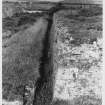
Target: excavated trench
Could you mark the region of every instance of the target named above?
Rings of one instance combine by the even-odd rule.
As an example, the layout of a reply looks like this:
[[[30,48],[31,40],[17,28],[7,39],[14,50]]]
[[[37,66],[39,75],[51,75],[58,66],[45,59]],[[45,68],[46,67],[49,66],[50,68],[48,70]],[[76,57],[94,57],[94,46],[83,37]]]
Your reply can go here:
[[[51,44],[52,46],[51,42],[52,42],[51,40],[53,39],[50,39],[51,29],[53,21],[53,15],[51,18],[51,15],[49,20],[48,18],[48,24],[47,28],[48,27],[46,32],[45,37],[43,41],[43,47],[42,54],[43,54],[41,58],[40,59],[41,63],[40,64],[39,72],[40,74],[40,78],[37,80],[36,85],[35,93],[34,98],[33,105],[50,105],[51,101],[52,101],[53,93],[53,81],[52,77],[53,73],[53,67],[51,59],[52,61],[52,49]]]
[[[43,41],[43,47],[42,54],[43,54],[41,58],[40,57],[40,61],[41,61],[39,70],[40,76],[36,83],[35,87],[36,87],[34,95],[33,105],[50,105],[52,103],[53,95],[53,67],[52,54],[53,48],[52,50],[53,40],[53,35],[52,37],[51,32],[53,21],[53,14],[61,9],[60,6],[60,4],[57,5],[49,10],[46,15],[47,15],[47,18],[45,18],[48,22],[47,31],[46,29],[45,37]]]
[[[45,37],[43,41],[43,47],[42,54],[43,54],[40,60],[41,61],[39,70],[40,76],[40,77],[37,81],[35,87],[36,87],[34,97],[33,105],[52,105],[52,101],[54,97],[54,88],[53,90],[54,84],[54,79],[53,75],[54,77],[53,61],[53,57],[52,52],[53,54],[53,47],[52,49],[53,43],[53,37],[54,37],[51,33],[52,26],[53,22],[53,14],[59,10],[61,10],[61,7],[60,9],[56,7],[54,8],[52,8],[48,14],[48,20],[47,18],[48,24],[47,29],[45,35]],[[75,68],[71,67],[69,71],[71,72],[71,68],[72,69],[76,72],[77,72]],[[65,97],[66,99],[66,93],[65,95],[63,91],[64,98]],[[72,73],[68,76],[69,77],[71,77],[69,76],[73,74]],[[57,97],[59,97],[58,95],[57,93]],[[61,73],[61,68],[60,71]],[[72,80],[72,75],[71,78]],[[59,81],[61,80],[60,78]],[[59,82],[58,83],[59,85]]]

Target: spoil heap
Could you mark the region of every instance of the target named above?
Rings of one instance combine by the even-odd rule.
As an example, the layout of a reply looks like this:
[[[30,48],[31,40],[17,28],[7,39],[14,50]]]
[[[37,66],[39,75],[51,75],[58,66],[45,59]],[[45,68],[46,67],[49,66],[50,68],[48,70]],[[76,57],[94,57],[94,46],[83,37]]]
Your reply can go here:
[[[54,18],[55,31],[54,50],[54,68],[56,72],[55,73],[55,82],[54,97],[55,101],[56,99],[70,101],[70,103],[75,101],[75,105],[77,105],[76,102],[84,99],[83,103],[87,103],[86,105],[89,103],[94,102],[95,105],[97,105],[101,104],[101,85],[102,73],[101,75],[102,69],[102,25],[101,20],[102,22],[102,17],[100,16],[87,17],[81,16],[73,18],[69,18],[62,16],[64,15],[60,16],[57,13]]]

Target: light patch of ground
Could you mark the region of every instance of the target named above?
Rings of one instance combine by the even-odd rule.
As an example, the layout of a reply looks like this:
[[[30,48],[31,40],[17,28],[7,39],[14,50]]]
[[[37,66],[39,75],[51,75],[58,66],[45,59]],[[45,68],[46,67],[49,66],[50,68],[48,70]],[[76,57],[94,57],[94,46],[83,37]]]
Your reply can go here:
[[[2,105],[22,105],[22,102],[18,101],[10,101],[2,100]]]
[[[72,100],[76,98],[78,98],[82,96],[88,96],[93,97],[97,99],[101,99],[101,88],[102,73],[101,75],[102,69],[102,37],[99,36],[103,36],[102,35],[101,31],[97,30],[96,27],[99,27],[100,24],[96,24],[98,23],[102,20],[98,20],[98,17],[94,17],[95,22],[90,22],[90,23],[88,22],[93,20],[93,16],[91,20],[90,16],[85,22],[81,22],[73,20],[68,20],[68,24],[66,24],[67,20],[66,19],[62,20],[60,16],[60,19],[55,19],[55,33],[56,33],[55,37],[55,41],[54,48],[56,49],[54,55],[54,59],[56,63],[55,65],[57,65],[56,70],[57,70],[55,78],[54,98],[56,99],[65,100]],[[93,30],[89,29],[89,31],[87,28],[91,27],[89,26],[94,27]],[[88,31],[90,33],[87,35]]]

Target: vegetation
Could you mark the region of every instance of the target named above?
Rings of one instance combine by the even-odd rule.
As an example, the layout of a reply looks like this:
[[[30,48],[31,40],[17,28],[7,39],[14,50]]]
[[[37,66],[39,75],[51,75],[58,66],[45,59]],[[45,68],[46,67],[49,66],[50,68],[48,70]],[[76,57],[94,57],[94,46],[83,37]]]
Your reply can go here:
[[[3,41],[3,45],[7,47],[3,47],[3,56],[2,60],[3,64],[2,67],[3,73],[2,71],[3,77],[2,75],[3,83],[3,98],[8,100],[21,99],[24,92],[24,86],[29,85],[29,84],[31,80],[32,85],[33,85],[39,76],[39,72],[38,70],[40,62],[39,60],[41,55],[41,51],[43,46],[42,43],[42,41],[44,37],[44,32],[46,31],[47,23],[47,22],[42,19],[39,19],[35,24],[26,30],[18,33],[14,35],[10,38]]]
[[[25,29],[31,25],[35,23],[33,22],[36,22],[36,19],[41,16],[43,15],[39,13],[30,13],[32,14],[28,13],[16,13],[11,17],[9,17],[3,18],[3,32],[4,32],[8,30],[12,32],[12,34],[13,34],[21,30]]]
[[[92,6],[89,8],[85,9],[81,9],[79,13],[80,16],[84,16],[87,17],[93,16],[102,15],[102,8],[100,7],[96,7],[98,6],[92,7]],[[90,9],[91,9],[91,10],[90,11]]]
[[[71,101],[67,100],[65,101],[66,100],[62,100],[56,99],[58,100],[54,101],[52,105],[101,105],[102,104],[100,99],[96,99],[92,97],[88,96],[81,96],[81,97],[74,99]]]

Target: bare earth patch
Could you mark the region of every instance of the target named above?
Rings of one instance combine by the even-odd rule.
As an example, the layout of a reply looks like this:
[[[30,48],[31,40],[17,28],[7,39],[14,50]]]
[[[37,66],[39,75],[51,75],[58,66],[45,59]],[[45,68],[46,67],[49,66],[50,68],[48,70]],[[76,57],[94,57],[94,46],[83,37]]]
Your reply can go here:
[[[89,104],[96,105],[101,105],[101,97],[102,99],[101,92],[101,88],[102,88],[101,84],[102,74],[101,75],[102,69],[102,22],[101,24],[102,19],[101,16],[85,17],[80,17],[76,19],[69,19],[57,16],[58,15],[55,15],[56,19],[55,20],[55,30],[54,57],[55,66],[56,70],[54,94],[54,99],[57,100],[68,100],[68,103],[64,104],[65,105],[73,105],[69,103],[76,102],[76,100],[79,100],[84,99],[84,97],[88,100],[87,102],[83,101],[82,104],[80,101],[80,104],[72,104],[75,105],[91,105]],[[89,101],[89,96],[90,98],[91,96],[90,100],[94,100],[93,101]],[[64,105],[62,104],[56,104],[59,105]]]

